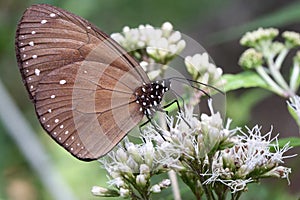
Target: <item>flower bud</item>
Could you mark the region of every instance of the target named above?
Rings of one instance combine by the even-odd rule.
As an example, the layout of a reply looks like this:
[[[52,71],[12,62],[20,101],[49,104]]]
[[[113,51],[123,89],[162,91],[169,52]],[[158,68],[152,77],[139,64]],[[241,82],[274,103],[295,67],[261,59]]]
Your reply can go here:
[[[171,184],[171,183],[170,179],[166,179],[162,180],[159,184],[159,186],[163,189],[168,188]]]
[[[256,49],[250,48],[249,48],[242,54],[239,60],[239,65],[243,67],[245,69],[252,69],[262,65],[263,63],[263,55],[255,50]]]
[[[158,193],[161,192],[161,187],[157,184],[156,184],[152,186],[150,190],[150,191],[154,193]]]
[[[285,43],[288,48],[292,48],[295,47],[300,46],[300,34],[297,32],[290,31],[287,31],[283,32],[282,36],[285,40]]]
[[[121,187],[119,191],[120,192],[120,196],[125,198],[128,197],[129,197],[130,193],[130,191],[128,189],[124,188]]]
[[[119,196],[119,195],[118,191],[112,189],[108,189],[103,187],[97,186],[93,186],[92,191],[91,189],[92,194],[96,196],[107,197],[115,197]]]
[[[133,143],[129,143],[131,144],[127,146],[127,150],[128,152],[136,163],[142,163],[143,161],[143,159],[139,151],[138,150],[138,149]]]
[[[116,153],[116,158],[119,162],[126,163],[126,162],[128,158],[127,153],[121,148],[119,148]]]
[[[272,177],[283,178],[287,178],[288,176],[291,172],[291,168],[283,167],[284,166],[280,166],[276,167],[262,175],[262,177]]]
[[[279,32],[278,29],[272,28],[260,28],[256,30],[251,32],[248,32],[241,38],[240,43],[241,45],[251,47],[255,47],[261,45],[261,43],[265,43],[267,41],[271,41],[277,36]]]
[[[140,167],[140,174],[143,174],[149,176],[150,174],[150,167],[149,169],[148,165],[144,164],[141,164]]]
[[[145,176],[146,175],[140,174],[136,176],[136,182],[138,185],[145,186],[147,184],[147,180]]]

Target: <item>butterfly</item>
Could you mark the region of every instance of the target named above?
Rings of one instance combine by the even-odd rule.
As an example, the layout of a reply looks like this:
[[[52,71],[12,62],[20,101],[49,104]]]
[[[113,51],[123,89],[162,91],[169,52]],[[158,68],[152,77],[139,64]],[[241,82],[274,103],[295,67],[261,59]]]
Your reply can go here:
[[[91,23],[81,17],[59,8],[45,4],[38,4],[30,7],[25,11],[17,27],[15,42],[16,56],[23,82],[34,105],[38,119],[43,128],[56,142],[78,159],[88,161],[97,159],[108,153],[113,147],[117,145],[128,132],[140,123],[144,116],[150,118],[157,110],[161,109],[161,101],[164,95],[170,88],[170,82],[166,80],[151,82],[147,75],[135,59],[128,54],[121,46]]]

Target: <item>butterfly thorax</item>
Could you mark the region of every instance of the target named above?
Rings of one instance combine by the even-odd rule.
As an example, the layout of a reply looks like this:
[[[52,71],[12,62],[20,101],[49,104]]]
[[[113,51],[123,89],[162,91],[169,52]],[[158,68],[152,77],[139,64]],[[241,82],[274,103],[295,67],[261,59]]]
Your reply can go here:
[[[168,80],[160,80],[162,81],[157,81],[149,83],[144,83],[143,86],[139,87],[135,90],[136,102],[136,103],[140,105],[140,112],[142,112],[147,116],[151,117],[156,111],[160,109],[160,104],[162,100],[164,93],[168,91],[170,88],[170,81]]]

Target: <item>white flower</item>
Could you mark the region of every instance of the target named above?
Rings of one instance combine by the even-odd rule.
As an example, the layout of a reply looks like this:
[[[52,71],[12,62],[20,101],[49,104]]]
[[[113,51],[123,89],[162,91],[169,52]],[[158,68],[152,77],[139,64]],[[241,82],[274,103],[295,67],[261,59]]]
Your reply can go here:
[[[108,189],[98,186],[93,186],[92,191],[90,191],[94,194],[92,195],[104,196],[106,192],[107,194],[108,190]]]
[[[223,150],[216,154],[213,160],[213,170],[212,174],[204,174],[204,176],[211,176],[204,182],[207,184],[212,184],[215,182],[220,182],[231,188],[232,192],[236,192],[245,189],[247,183],[252,181],[252,180],[268,176],[275,176],[281,173],[280,177],[284,177],[287,178],[290,171],[288,168],[278,166],[283,163],[283,159],[292,157],[295,155],[289,156],[283,156],[283,154],[291,148],[287,143],[281,150],[277,141],[277,135],[272,140],[271,135],[271,131],[263,135],[257,125],[251,129],[247,129],[247,133],[240,131],[243,135],[237,135],[238,139],[233,147]],[[270,147],[274,147],[275,152],[270,151]],[[275,139],[276,143],[272,143]]]
[[[159,184],[160,187],[162,188],[166,188],[170,186],[171,184],[171,180],[169,179],[166,179],[162,180]]]
[[[147,56],[153,59],[157,62],[163,64],[167,64],[174,56],[178,54],[184,49],[185,45],[185,41],[181,39],[181,35],[179,31],[173,31],[173,27],[170,22],[166,22],[159,28],[155,28],[150,25],[141,25],[137,28],[133,28],[125,27],[123,29],[123,33],[114,33],[110,36],[115,40],[129,52],[133,52],[134,51],[133,55],[135,55],[140,61],[143,57],[140,50],[146,49]]]
[[[157,184],[156,184],[152,186],[150,190],[150,191],[154,193],[158,193],[161,192],[161,187]]]
[[[119,188],[125,185],[125,184],[122,178],[121,177],[117,177],[113,179],[108,182],[110,186],[117,186],[115,187]]]
[[[153,141],[158,145],[156,146],[157,162],[159,162],[163,165],[178,171],[182,170],[186,170],[187,165],[182,165],[181,160],[199,160],[206,158],[207,154],[212,153],[219,149],[222,149],[229,146],[232,146],[232,142],[228,139],[236,132],[237,129],[229,130],[230,120],[224,128],[223,121],[219,113],[214,113],[211,100],[209,104],[211,115],[203,114],[201,115],[200,120],[193,114],[193,107],[185,106],[184,111],[174,118],[166,116],[169,129],[161,128],[159,129],[160,133],[159,134],[155,128],[149,126],[149,131],[143,134],[143,137],[148,141]],[[160,134],[162,134],[165,141],[161,139]]]
[[[99,186],[93,186],[91,191],[93,195],[103,197],[115,197],[119,196],[119,195],[118,191],[111,189],[104,188]]]
[[[138,185],[145,186],[147,184],[147,180],[145,176],[146,175],[141,174],[139,175],[137,175],[136,178],[136,182]]]
[[[222,74],[223,72],[221,68],[216,67],[213,63],[209,61],[209,57],[207,53],[206,52],[202,54],[196,54],[193,56],[187,56],[185,59],[185,64],[188,71],[192,76],[194,80],[195,80],[202,83],[212,85],[216,87],[221,86],[223,83],[221,79]]]
[[[128,197],[130,193],[130,191],[128,189],[124,188],[121,187],[120,190],[120,196],[123,197]]]

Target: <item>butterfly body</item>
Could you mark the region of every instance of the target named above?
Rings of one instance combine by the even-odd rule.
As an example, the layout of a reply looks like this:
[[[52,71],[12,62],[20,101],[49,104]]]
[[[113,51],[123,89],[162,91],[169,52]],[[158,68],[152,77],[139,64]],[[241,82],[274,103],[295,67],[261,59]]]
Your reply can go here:
[[[161,80],[163,81],[150,82],[152,83],[145,84],[141,87],[137,88],[135,93],[136,97],[136,103],[140,105],[140,112],[149,117],[152,117],[156,111],[161,109],[160,106],[161,101],[164,94],[166,92],[170,89],[170,82],[167,80]]]
[[[94,160],[106,154],[134,127],[140,122],[145,115],[151,117],[156,110],[160,109],[160,103],[164,93],[169,90],[169,81],[151,82],[139,64],[129,54],[107,35],[86,20],[62,9],[45,4],[33,5],[25,11],[18,25],[15,42],[17,62],[25,85],[31,100],[34,104],[37,116],[42,126],[55,141],[77,158],[85,161]]]

